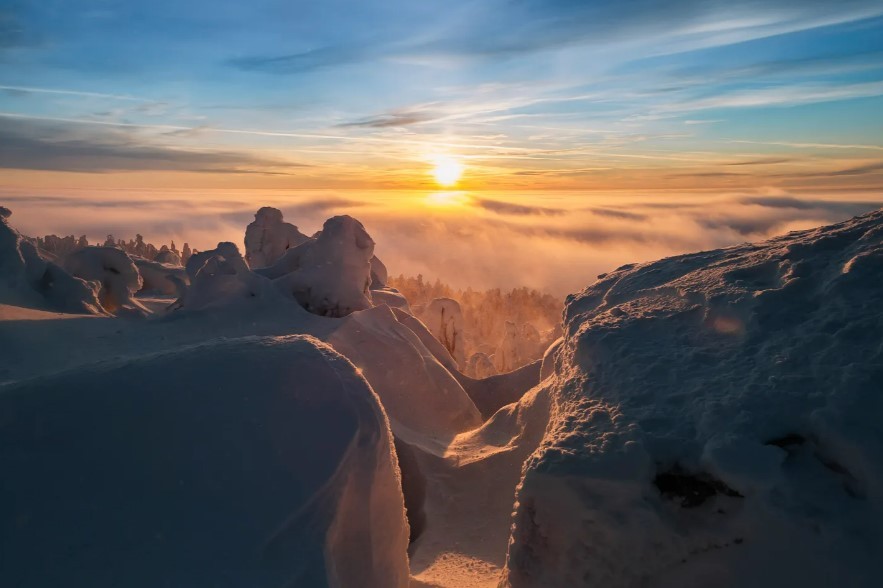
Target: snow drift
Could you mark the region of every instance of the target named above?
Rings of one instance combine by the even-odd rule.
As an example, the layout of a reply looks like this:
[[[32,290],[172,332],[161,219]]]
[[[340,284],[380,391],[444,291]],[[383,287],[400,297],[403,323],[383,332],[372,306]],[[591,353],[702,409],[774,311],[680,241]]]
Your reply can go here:
[[[408,585],[407,530],[397,465],[387,418],[376,396],[350,363],[327,346],[307,336],[248,338],[182,348],[119,362],[93,365],[0,388],[0,467],[5,473],[0,510],[0,584],[7,586],[219,586],[273,586],[404,587]]]
[[[883,449],[883,342],[883,210],[836,225],[787,235],[770,241],[621,267],[566,302],[564,339],[554,351],[555,377],[549,381],[553,400],[552,419],[538,451],[527,462],[518,493],[505,580],[512,586],[878,586],[883,584]]]

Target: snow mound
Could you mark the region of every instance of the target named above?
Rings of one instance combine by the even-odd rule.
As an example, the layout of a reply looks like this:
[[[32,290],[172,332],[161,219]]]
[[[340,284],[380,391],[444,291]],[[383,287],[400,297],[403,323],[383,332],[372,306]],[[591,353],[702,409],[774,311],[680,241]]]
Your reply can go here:
[[[90,246],[70,253],[63,261],[64,267],[70,274],[83,280],[98,283],[98,296],[103,308],[114,314],[126,313],[143,314],[148,312],[133,296],[142,289],[143,283],[141,276],[134,262],[123,250],[112,247]]]
[[[883,210],[836,225],[787,235],[770,241],[621,267],[566,302],[564,339],[554,350],[555,378],[550,378],[554,409],[544,441],[527,463],[518,493],[505,576],[510,586],[883,586],[883,429],[880,425],[883,403]]]
[[[272,286],[272,282],[263,276],[251,271],[234,243],[222,242],[214,249],[193,254],[188,261],[185,271],[191,283],[184,289],[176,279],[175,284],[184,291],[174,305],[175,310],[182,309],[190,311],[212,308],[229,308],[261,302],[268,299],[273,302],[283,302],[282,298]]]
[[[291,296],[309,312],[323,316],[342,317],[354,311],[371,308],[372,304],[369,289],[371,281],[371,260],[373,256],[374,242],[360,222],[348,215],[331,217],[324,224],[321,233],[291,250],[263,274],[276,280],[277,287],[285,294]]]
[[[384,411],[370,387],[346,359],[310,337],[246,338],[182,348],[111,364],[95,365],[0,388],[0,414],[7,415],[0,430],[0,469],[16,474],[4,478],[0,536],[0,584],[7,586],[122,586],[151,588],[162,586],[275,587],[279,586],[404,587],[408,586],[408,530],[392,438]]]
[[[187,278],[185,269],[178,264],[169,264],[160,262],[156,260],[152,261],[138,257],[132,257],[143,282],[140,292],[147,292],[168,295],[182,295]]]
[[[301,233],[295,225],[284,221],[282,212],[278,209],[271,207],[262,207],[255,214],[255,220],[247,226],[244,240],[246,253],[245,257],[250,267],[259,268],[270,266],[280,259],[286,251],[307,241],[309,237]]]
[[[7,223],[12,211],[0,206],[0,301],[32,308],[57,310],[63,312],[89,314],[104,314],[104,310],[99,302],[95,285],[71,275],[52,261],[45,258],[32,243],[22,238],[20,234]]]
[[[419,321],[400,311],[395,312],[386,306],[381,306],[351,314],[342,320],[325,340],[360,369],[380,398],[388,414],[397,437],[409,438],[409,433],[416,433],[447,442],[459,433],[479,426],[482,420],[478,409],[454,376],[432,353],[413,330],[409,325],[409,318],[419,325]],[[403,316],[404,325],[396,316]]]

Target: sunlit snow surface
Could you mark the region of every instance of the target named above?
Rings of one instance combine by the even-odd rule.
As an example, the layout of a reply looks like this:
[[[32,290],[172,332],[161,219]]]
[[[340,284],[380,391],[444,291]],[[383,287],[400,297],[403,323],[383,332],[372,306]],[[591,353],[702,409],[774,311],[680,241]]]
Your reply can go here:
[[[617,269],[566,302],[565,339],[556,356],[556,378],[547,384],[553,396],[553,416],[540,448],[529,460],[521,483],[507,563],[508,581],[514,586],[880,586],[883,579],[883,426],[883,210],[834,226],[786,235],[768,242],[682,256]]]
[[[251,271],[230,243],[205,256],[193,291],[165,315],[161,298],[136,299],[159,316],[64,315],[23,308],[32,300],[87,309],[95,294],[123,292],[111,278],[100,292],[40,259],[25,259],[14,232],[5,231],[0,314],[0,512],[0,585],[133,586],[495,586],[502,580],[515,587],[588,586],[880,586],[883,515],[883,210],[838,225],[741,246],[621,267],[567,301],[563,336],[540,362],[479,381],[459,374],[456,360],[395,292],[361,289],[377,277],[367,247],[341,254],[355,260],[345,290],[319,270],[309,277],[339,299],[363,296],[373,305],[336,318],[305,311],[304,299],[273,285],[274,278]],[[60,289],[32,280],[34,275],[67,276]],[[341,231],[358,241],[360,231]]]

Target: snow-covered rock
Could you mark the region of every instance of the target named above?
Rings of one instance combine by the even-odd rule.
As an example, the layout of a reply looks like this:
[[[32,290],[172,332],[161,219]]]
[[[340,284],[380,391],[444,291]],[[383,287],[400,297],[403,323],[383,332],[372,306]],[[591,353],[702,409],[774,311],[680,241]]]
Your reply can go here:
[[[513,587],[568,586],[883,586],[883,431],[883,210],[836,225],[790,234],[762,243],[682,256],[617,269],[566,302],[564,339],[554,350],[555,375],[546,380],[555,406],[544,440],[528,462],[518,491],[505,580]]]
[[[19,233],[7,223],[12,211],[0,206],[0,302],[41,309],[48,309],[71,313],[96,314],[103,314],[104,310],[98,299],[97,286],[71,275],[52,261],[43,257],[34,245],[21,237]]]
[[[308,311],[322,316],[341,317],[355,311],[370,308],[372,304],[369,289],[371,281],[371,260],[373,256],[374,242],[360,222],[348,215],[331,217],[324,223],[322,232],[314,239],[309,240],[291,250],[263,274],[274,279],[277,286],[285,295],[292,297]]]
[[[445,347],[457,363],[460,369],[464,369],[466,364],[464,322],[463,316],[460,305],[457,301],[450,298],[437,298],[429,302],[423,310],[421,317],[431,332]]]
[[[70,253],[64,260],[64,267],[70,274],[83,280],[94,282],[99,285],[98,297],[104,309],[114,314],[125,313],[147,313],[146,309],[133,297],[142,287],[143,281],[133,260],[121,249],[99,246],[90,246]]]
[[[284,221],[282,212],[278,209],[271,207],[262,207],[255,214],[255,220],[247,226],[245,236],[245,257],[250,267],[259,268],[270,266],[280,259],[286,251],[306,241],[310,238],[301,233],[295,225]]]
[[[387,418],[375,394],[349,361],[311,337],[296,336],[218,341],[110,363],[90,365],[0,388],[0,468],[5,472],[0,517],[0,586],[119,586],[152,588],[163,586],[277,587],[282,586],[378,587],[405,588],[408,584],[408,534],[398,470]]]

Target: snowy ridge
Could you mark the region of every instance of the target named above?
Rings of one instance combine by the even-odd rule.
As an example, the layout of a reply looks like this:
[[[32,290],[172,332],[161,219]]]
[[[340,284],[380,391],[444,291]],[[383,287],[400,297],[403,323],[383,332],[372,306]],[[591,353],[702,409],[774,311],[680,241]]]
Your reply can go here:
[[[518,494],[506,576],[510,586],[714,586],[879,586],[883,581],[879,560],[883,546],[883,362],[883,210],[832,226],[787,235],[764,243],[693,254],[618,269],[567,301],[564,342],[556,352],[552,417],[541,447],[527,462]]]
[[[128,360],[75,368],[64,373],[0,388],[0,465],[15,474],[3,482],[3,507],[19,514],[16,524],[0,526],[0,565],[4,585],[188,586],[407,586],[407,527],[390,429],[377,397],[351,364],[329,347],[307,336],[244,338],[175,349]]]

